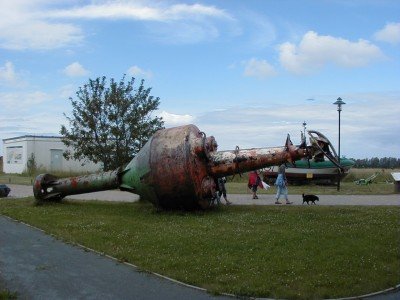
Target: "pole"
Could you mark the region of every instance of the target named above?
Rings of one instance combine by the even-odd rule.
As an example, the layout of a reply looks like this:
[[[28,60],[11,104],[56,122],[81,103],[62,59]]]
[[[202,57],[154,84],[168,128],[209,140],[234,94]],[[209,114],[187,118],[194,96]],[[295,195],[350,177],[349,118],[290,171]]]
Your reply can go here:
[[[340,166],[340,150],[341,132],[341,109],[338,109],[339,118],[338,121],[338,160]],[[338,174],[337,187],[337,191],[340,191],[340,169],[338,169]]]
[[[339,97],[336,102],[332,103],[335,105],[337,105],[338,117],[338,158],[339,166],[340,164],[340,154],[341,156],[340,150],[341,146],[340,148],[341,135],[340,137],[341,129],[341,115],[342,105],[346,104],[347,103],[343,102],[341,98]],[[337,180],[337,191],[340,191],[340,169],[338,169]]]

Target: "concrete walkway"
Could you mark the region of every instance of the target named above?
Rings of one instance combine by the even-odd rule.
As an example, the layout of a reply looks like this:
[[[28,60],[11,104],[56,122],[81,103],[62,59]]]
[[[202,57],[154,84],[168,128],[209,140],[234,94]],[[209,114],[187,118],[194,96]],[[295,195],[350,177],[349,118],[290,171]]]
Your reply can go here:
[[[65,199],[70,199],[91,200],[111,201],[132,202],[136,201],[140,198],[138,195],[127,192],[116,190],[110,190],[108,191],[96,192],[90,193],[71,196],[66,197]],[[26,197],[33,196],[33,186],[10,184],[6,184],[11,190],[8,197],[15,198],[21,198]]]
[[[356,205],[365,206],[388,205],[393,205],[400,206],[400,194],[391,194],[389,195],[318,195],[320,200],[315,203],[318,205]],[[271,193],[272,194],[262,194],[258,195],[259,199],[254,200],[250,194],[246,195],[228,195],[228,199],[235,204],[240,205],[275,205],[275,195]],[[303,205],[302,195],[289,195],[289,200],[293,202],[293,205]],[[280,202],[285,203],[285,200],[281,198]]]
[[[21,223],[16,222],[0,215],[0,288],[3,284],[8,290],[17,292],[18,299],[194,299],[224,299],[229,297],[216,297],[208,294],[204,291],[179,284],[145,272],[141,272],[134,267],[119,263],[112,259],[62,242],[38,230]]]
[[[389,195],[319,195],[320,201],[316,205],[393,205],[400,206],[400,194],[391,194]],[[133,202],[138,200],[140,196],[130,193],[117,190],[113,190],[70,196],[66,197],[65,199],[93,200],[110,201]],[[275,205],[274,193],[272,191],[267,194],[259,194],[259,199],[253,200],[250,194],[228,194],[228,198],[233,204],[242,205]],[[11,190],[9,197],[17,198],[33,196],[33,191],[31,186],[8,184]],[[290,199],[294,205],[302,205],[302,195],[289,195]]]

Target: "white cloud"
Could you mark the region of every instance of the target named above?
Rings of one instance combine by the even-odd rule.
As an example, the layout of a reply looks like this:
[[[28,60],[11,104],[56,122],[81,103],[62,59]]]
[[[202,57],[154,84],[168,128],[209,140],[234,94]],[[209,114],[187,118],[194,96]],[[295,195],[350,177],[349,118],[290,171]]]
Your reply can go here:
[[[80,7],[75,7],[70,9],[54,10],[47,13],[48,16],[54,18],[75,18],[96,19],[100,18],[107,19],[127,19],[151,21],[168,21],[184,19],[197,19],[207,17],[229,19],[232,17],[224,11],[213,6],[207,6],[200,4],[177,4],[169,6],[153,5],[144,5],[140,2],[136,3],[130,2],[120,2],[101,1],[94,4],[92,4]]]
[[[147,29],[150,33],[150,37],[159,42],[167,44],[172,44],[176,45],[183,44],[194,44],[206,41],[214,40],[220,36],[220,29],[216,25],[211,22],[196,22],[190,21],[182,20],[178,22],[156,23],[147,24]]]
[[[277,34],[275,26],[266,15],[259,12],[250,11],[245,9],[240,11],[240,19],[237,23],[236,28],[234,22],[232,27],[234,31],[232,32],[234,36],[242,38],[241,47],[250,51],[259,51],[266,48],[271,47],[277,38]]]
[[[149,79],[153,77],[153,75],[151,71],[149,70],[144,70],[137,66],[133,66],[128,69],[127,74],[131,76],[136,76]]]
[[[276,72],[273,66],[269,64],[266,60],[258,60],[254,58],[253,58],[243,63],[245,64],[244,75],[248,77],[255,77],[261,79],[269,77],[276,75]]]
[[[5,138],[9,138],[18,136],[22,136],[27,134],[40,135],[59,135],[60,126],[65,122],[65,118],[61,114],[45,112],[37,112],[35,113],[30,113],[27,115],[17,117],[13,116],[0,119],[0,140]],[[5,126],[3,126],[5,122]]]
[[[191,5],[185,4],[181,4],[173,5],[166,10],[165,11],[165,15],[171,18],[187,18],[200,17],[204,16],[218,18],[233,19],[230,15],[223,10],[219,9],[214,6],[207,6],[200,4],[195,3]]]
[[[283,67],[289,71],[297,74],[310,73],[319,69],[328,64],[334,64],[347,68],[364,66],[383,57],[381,50],[376,46],[365,40],[360,39],[356,42],[352,42],[346,39],[329,36],[322,36],[312,31],[308,31],[303,37],[298,46],[288,42],[280,45],[279,49],[280,53],[280,61]]]
[[[3,81],[7,83],[11,83],[15,81],[16,79],[16,74],[14,69],[14,65],[10,62],[8,60],[2,68],[0,65],[0,82]]]
[[[379,41],[382,41],[387,42],[393,44],[399,44],[400,42],[400,23],[388,23],[384,28],[378,31],[374,34],[374,38]]]
[[[36,91],[0,93],[0,101],[2,109],[0,111],[0,144],[2,139],[30,134],[40,134],[49,133],[53,135],[58,135],[60,128],[60,124],[65,123],[65,118],[61,112],[67,111],[65,102],[58,98],[60,93],[50,94],[36,89]]]
[[[51,98],[49,94],[39,91],[34,91],[32,92],[24,92],[4,93],[0,93],[0,102],[2,105],[2,110],[8,114],[19,113],[32,110],[36,106],[48,102]]]
[[[166,127],[172,127],[177,126],[190,124],[194,122],[195,118],[195,117],[192,116],[187,114],[183,115],[169,113],[165,111],[163,111],[158,115],[163,118]]]
[[[64,68],[63,73],[67,75],[67,76],[74,77],[86,76],[89,72],[79,63],[77,62],[75,62],[71,64]]]
[[[71,44],[78,44],[82,39],[82,37],[80,29],[72,25],[67,24],[53,23],[53,24],[35,20],[21,24],[17,24],[11,25],[3,31],[0,35],[2,42],[0,42],[0,46],[6,49],[16,50],[33,49],[46,50],[56,48],[64,47]]]
[[[48,11],[46,13],[46,17],[58,19],[62,18],[75,19],[99,19],[114,20],[121,19],[144,22],[147,30],[151,33],[150,37],[162,42],[175,44],[186,43],[184,44],[196,43],[207,40],[212,40],[219,36],[222,29],[221,23],[217,24],[215,22],[227,22],[231,23],[235,19],[225,11],[214,6],[210,6],[199,4],[181,4],[167,5],[166,2],[144,2],[120,1],[116,2],[108,1],[98,1],[93,4],[77,7]]]
[[[338,113],[332,103],[338,96],[326,95],[325,99],[332,99],[325,101],[321,100],[294,105],[281,100],[279,104],[271,102],[267,99],[256,105],[243,105],[205,112],[201,115],[175,114],[165,111],[158,111],[157,115],[164,118],[166,127],[171,127],[189,124],[194,124],[208,136],[213,135],[219,145],[219,150],[233,150],[238,145],[241,149],[257,147],[268,147],[283,146],[287,133],[291,134],[292,143],[299,144],[303,121],[307,121],[307,128],[320,131],[330,139],[337,148],[337,123]],[[341,154],[350,157],[359,158],[382,157],[386,156],[397,157],[400,152],[400,140],[396,138],[400,129],[398,118],[400,114],[400,93],[383,93],[381,94],[351,94],[341,96],[346,103],[341,114]],[[0,139],[29,133],[36,134],[43,132],[52,132],[57,135],[61,124],[66,121],[61,112],[71,108],[61,108],[67,101],[58,98],[57,105],[50,105],[60,95],[54,96],[38,91],[29,93],[0,93],[0,102],[3,108],[0,112]]]
[[[169,5],[165,2],[157,1],[109,1],[105,0],[91,1],[91,4],[83,5],[75,1],[71,3],[67,1],[57,2],[49,0],[15,0],[11,1],[0,1],[0,48],[15,50],[33,49],[38,50],[46,50],[83,44],[84,35],[80,26],[72,23],[76,20],[85,19],[94,20],[98,19],[111,20],[123,19],[134,21],[146,22],[147,28],[155,38],[161,41],[171,43],[194,43],[218,37],[222,28],[215,22],[231,22],[235,19],[224,10],[211,5],[196,4],[177,4]]]
[[[276,109],[277,105],[265,101],[266,105],[252,106],[250,107],[246,106],[232,107],[222,111],[213,111],[207,112],[197,119],[196,125],[208,135],[213,135],[217,141],[219,146],[219,150],[232,150],[237,146],[242,149],[283,146],[286,139],[287,133],[291,134],[292,143],[300,143],[300,132],[303,120],[299,118],[299,115],[303,116],[311,111],[310,119],[314,119],[316,107],[312,109],[301,106],[295,106],[279,104],[279,109]],[[334,110],[331,115],[334,116]],[[292,111],[296,111],[295,115]]]
[[[279,103],[271,103],[268,99],[258,106],[242,106],[228,108],[222,111],[209,111],[200,116],[196,117],[195,124],[208,135],[213,135],[218,143],[220,150],[233,150],[238,145],[241,149],[250,148],[283,146],[288,132],[293,143],[299,144],[303,121],[307,121],[307,129],[319,131],[328,137],[336,149],[337,147],[338,134],[337,130],[338,114],[332,103],[336,96],[326,96],[330,101],[307,102],[299,105]],[[398,121],[400,93],[383,93],[381,94],[352,94],[342,96],[346,103],[341,114],[341,154],[350,157],[358,158],[373,157],[397,157],[400,152],[400,140],[395,138],[400,130],[400,125]],[[380,120],[374,123],[370,120]]]
[[[70,84],[62,86],[58,89],[57,95],[62,99],[69,99],[69,98],[74,96],[76,92],[76,88],[74,85]]]
[[[45,17],[46,11],[43,7],[47,1],[38,1],[16,0],[14,1],[0,1],[0,47],[13,50],[36,49],[44,50],[62,47],[73,44],[78,44],[82,41],[83,37],[82,33],[79,27],[71,24],[58,22],[48,22]],[[38,13],[43,10],[45,13]]]

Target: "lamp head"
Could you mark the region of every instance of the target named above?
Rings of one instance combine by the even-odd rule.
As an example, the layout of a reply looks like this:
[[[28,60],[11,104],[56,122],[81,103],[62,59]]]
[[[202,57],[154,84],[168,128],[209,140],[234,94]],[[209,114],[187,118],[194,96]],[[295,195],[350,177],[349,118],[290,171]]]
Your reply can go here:
[[[341,106],[345,104],[347,104],[339,97],[336,102],[332,103],[336,105],[337,105],[338,109],[336,110],[340,111],[342,110]]]

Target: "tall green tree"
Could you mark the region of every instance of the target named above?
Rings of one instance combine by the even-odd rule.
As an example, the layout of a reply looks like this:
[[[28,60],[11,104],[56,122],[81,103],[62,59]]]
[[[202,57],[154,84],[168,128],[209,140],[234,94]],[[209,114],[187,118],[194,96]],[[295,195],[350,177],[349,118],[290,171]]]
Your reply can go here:
[[[71,116],[63,115],[68,119],[70,129],[62,124],[60,132],[65,145],[74,149],[74,151],[68,151],[63,154],[68,159],[88,159],[96,163],[101,162],[105,171],[112,170],[129,162],[156,131],[163,128],[163,121],[161,117],[153,116],[154,111],[158,109],[160,102],[159,97],[150,96],[151,88],[145,88],[143,79],[138,88],[134,89],[135,77],[127,81],[124,77],[118,82],[111,78],[108,86],[106,77],[92,79],[76,92],[76,99],[70,98],[73,110]]]

